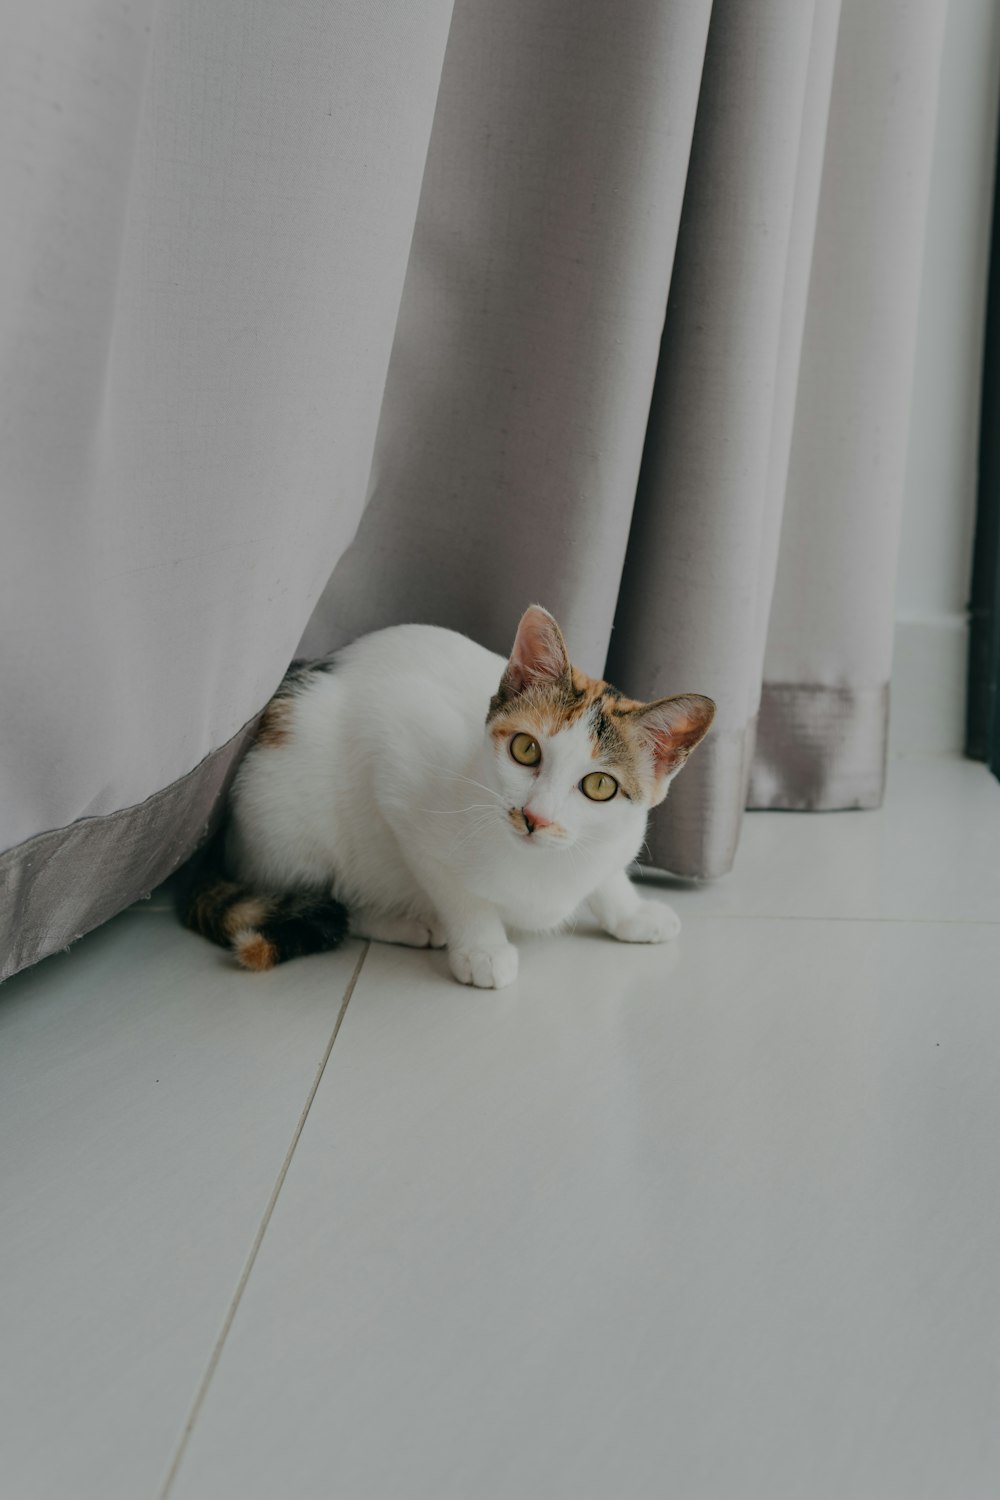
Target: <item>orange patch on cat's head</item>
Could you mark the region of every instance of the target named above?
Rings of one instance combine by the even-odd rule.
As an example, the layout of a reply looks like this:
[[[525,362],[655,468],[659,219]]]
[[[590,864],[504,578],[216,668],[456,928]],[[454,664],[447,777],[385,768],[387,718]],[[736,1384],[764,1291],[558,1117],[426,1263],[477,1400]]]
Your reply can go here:
[[[605,680],[593,678],[571,664],[562,634],[554,618],[538,606],[533,606],[523,615],[508,664],[488,710],[487,727],[496,747],[519,731],[548,738],[586,715],[593,742],[592,757],[613,771],[627,797],[642,797],[654,804],[662,800],[673,776],[709,728],[716,708],[709,698],[693,694],[647,703],[627,697]]]
[[[548,688],[539,686],[530,688],[506,700],[502,705],[491,708],[487,723],[491,737],[497,745],[515,733],[523,732],[539,738],[548,738],[567,727],[580,714],[573,705],[567,703],[558,687]]]
[[[488,730],[498,749],[518,733],[528,733],[542,742],[583,719],[590,733],[592,758],[614,774],[626,796],[634,800],[644,794],[643,758],[638,739],[629,733],[621,712],[642,706],[622,697],[609,683],[574,670],[570,692],[561,685],[533,688],[513,699],[491,717]]]

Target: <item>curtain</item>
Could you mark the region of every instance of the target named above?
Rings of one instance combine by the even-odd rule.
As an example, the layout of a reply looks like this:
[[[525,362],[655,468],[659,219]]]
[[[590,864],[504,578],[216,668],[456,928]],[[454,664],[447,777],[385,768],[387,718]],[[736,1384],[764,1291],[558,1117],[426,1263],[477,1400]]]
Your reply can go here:
[[[877,806],[883,783],[894,580],[944,7],[919,0],[571,0],[214,1],[16,0],[0,23],[0,335],[3,492],[0,939],[3,975],[61,947],[165,878],[204,836],[259,712],[294,654],[321,654],[370,629],[405,619],[447,624],[505,652],[524,606],[541,601],[560,618],[576,662],[638,697],[697,690],[717,699],[717,724],[651,823],[650,862],[684,876],[715,877],[731,865],[745,806],[820,808]]]

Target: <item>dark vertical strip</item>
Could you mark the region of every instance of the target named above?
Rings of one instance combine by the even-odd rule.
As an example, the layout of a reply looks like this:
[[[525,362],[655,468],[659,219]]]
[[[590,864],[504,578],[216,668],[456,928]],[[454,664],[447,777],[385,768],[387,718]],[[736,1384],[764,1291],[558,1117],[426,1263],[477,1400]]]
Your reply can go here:
[[[998,148],[994,201],[985,336],[979,447],[978,498],[970,604],[970,643],[966,737],[966,755],[987,762],[994,773],[1000,778],[1000,152]]]

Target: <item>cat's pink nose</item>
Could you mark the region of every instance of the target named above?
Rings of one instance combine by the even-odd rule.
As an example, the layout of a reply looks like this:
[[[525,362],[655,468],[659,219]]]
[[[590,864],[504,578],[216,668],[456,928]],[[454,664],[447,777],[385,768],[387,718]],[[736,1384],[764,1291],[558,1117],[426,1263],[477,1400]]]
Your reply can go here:
[[[551,826],[552,821],[526,809],[528,808],[523,808],[522,813],[527,831],[529,835],[539,829],[543,829]]]

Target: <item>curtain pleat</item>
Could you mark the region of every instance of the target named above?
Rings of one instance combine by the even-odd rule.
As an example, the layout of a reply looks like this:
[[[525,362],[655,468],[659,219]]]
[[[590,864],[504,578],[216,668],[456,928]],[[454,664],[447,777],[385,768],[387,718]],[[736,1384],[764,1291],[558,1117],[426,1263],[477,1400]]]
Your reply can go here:
[[[691,877],[722,874],[732,862],[745,803],[763,652],[757,621],[767,612],[784,488],[771,482],[772,436],[788,427],[777,401],[792,402],[801,321],[787,305],[787,282],[802,290],[789,263],[796,237],[810,239],[810,225],[796,223],[796,192],[816,9],[802,0],[759,0],[752,8],[733,0],[715,0],[680,233],[654,396],[609,669],[627,688],[657,696],[680,691],[704,691],[719,704],[712,736],[671,791],[669,816],[657,819],[648,843],[651,863]]]
[[[0,719],[0,925],[18,923],[17,965],[55,949],[168,873],[205,828],[242,740],[296,649],[318,655],[383,624],[415,619],[450,625],[503,652],[529,601],[558,615],[578,664],[641,697],[695,690],[717,699],[718,722],[650,826],[650,862],[690,878],[723,874],[735,855],[744,806],[872,806],[882,793],[896,552],[945,6],[903,0],[636,0],[624,7],[572,0],[315,1],[160,0],[123,9],[111,0],[18,0],[0,22],[0,277],[0,460],[8,531],[0,556],[5,714]]]
[[[845,0],[839,36],[777,575],[769,616],[763,691],[772,749],[753,771],[750,805],[825,808],[878,806],[883,790],[893,633],[893,606],[937,100],[946,7],[901,1],[873,6]],[[773,738],[780,723],[801,725],[801,734],[787,736],[782,776]],[[803,763],[814,767],[806,784]]]
[[[0,134],[0,355],[4,544],[0,549],[0,629],[6,710],[0,717],[0,846],[142,801],[189,771],[255,714],[278,682],[313,606],[357,523],[363,504],[451,14],[451,0],[289,1],[169,0],[123,8],[116,0],[29,0],[6,8],[0,28],[5,128]]]
[[[355,541],[338,565],[301,645],[304,655],[330,649],[375,627],[407,620],[428,620],[461,630],[500,652],[509,648],[518,617],[528,602],[541,601],[560,619],[580,666],[601,672],[615,614],[688,168],[711,0],[635,0],[627,6],[579,5],[578,0],[459,0],[454,12],[364,518]]]

